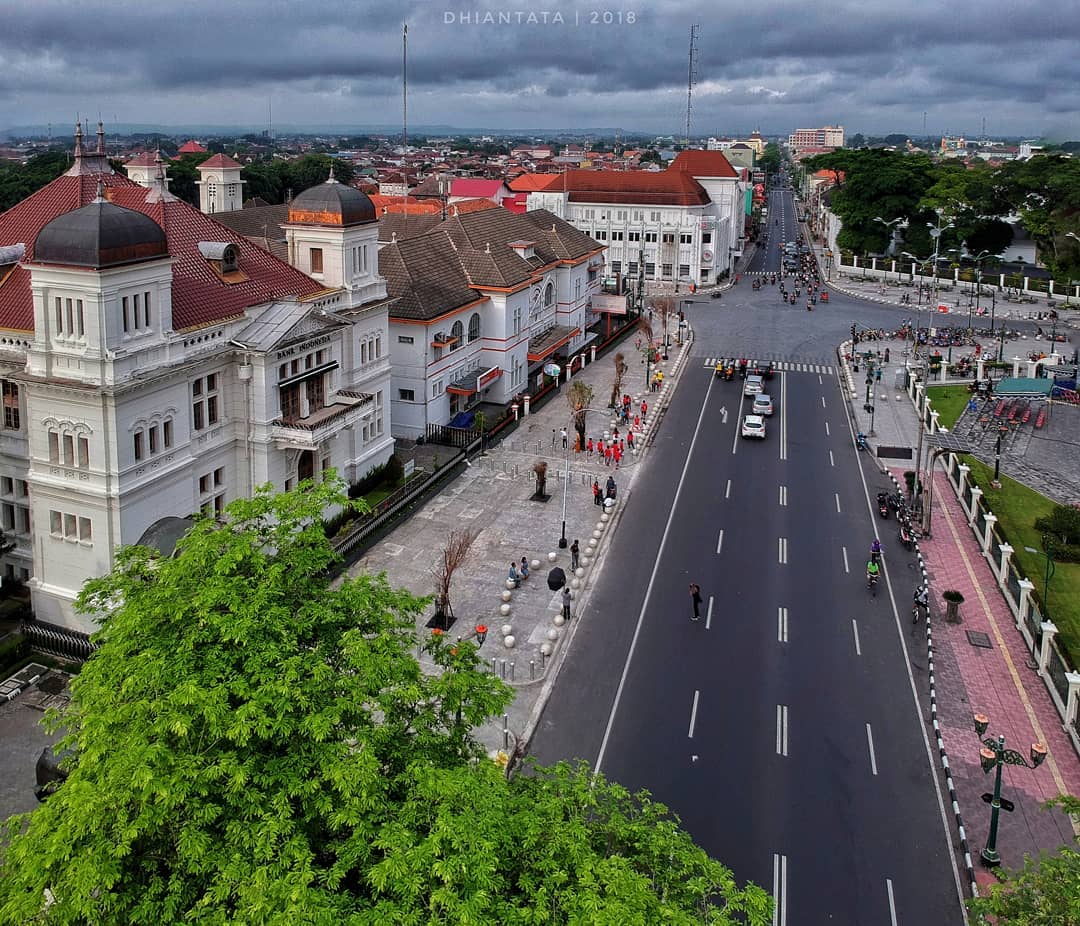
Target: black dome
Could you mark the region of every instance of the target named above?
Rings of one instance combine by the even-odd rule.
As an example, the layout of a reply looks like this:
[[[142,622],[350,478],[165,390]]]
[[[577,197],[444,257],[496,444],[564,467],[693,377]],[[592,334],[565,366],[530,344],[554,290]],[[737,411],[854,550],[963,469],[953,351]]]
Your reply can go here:
[[[332,178],[321,184],[307,189],[293,199],[289,208],[289,224],[334,225],[346,226],[373,222],[377,220],[375,207],[369,196]]]
[[[167,255],[167,241],[163,229],[150,217],[140,212],[118,206],[101,198],[83,207],[57,217],[43,227],[37,237],[34,247],[34,259],[39,262],[90,267],[97,269],[138,262]]]

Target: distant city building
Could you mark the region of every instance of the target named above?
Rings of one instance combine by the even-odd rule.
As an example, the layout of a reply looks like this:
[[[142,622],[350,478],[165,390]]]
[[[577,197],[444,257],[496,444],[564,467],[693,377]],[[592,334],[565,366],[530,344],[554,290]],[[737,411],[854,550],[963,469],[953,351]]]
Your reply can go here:
[[[799,153],[806,149],[812,148],[830,150],[843,147],[845,142],[844,130],[843,126],[825,126],[820,128],[798,129],[788,136],[788,147],[794,152]]]
[[[646,280],[658,282],[711,285],[730,271],[742,251],[750,185],[746,171],[738,172],[721,152],[696,149],[680,152],[668,169],[656,171],[569,171],[555,177],[546,188],[528,195],[528,209],[545,209],[566,219],[608,249],[609,273],[631,279],[643,273]]]
[[[208,153],[207,149],[195,140],[189,140],[178,149],[179,155]]]
[[[963,136],[947,136],[942,136],[939,149],[942,153],[947,152],[965,152],[967,147],[967,142]]]

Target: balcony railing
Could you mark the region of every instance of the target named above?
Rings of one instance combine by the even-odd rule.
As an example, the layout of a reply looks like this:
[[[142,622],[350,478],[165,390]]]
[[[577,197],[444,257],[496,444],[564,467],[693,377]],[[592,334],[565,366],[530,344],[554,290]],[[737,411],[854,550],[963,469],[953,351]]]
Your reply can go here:
[[[349,427],[369,416],[374,409],[375,395],[344,390],[337,392],[334,403],[323,407],[303,418],[280,418],[271,424],[271,436],[279,446],[313,450],[342,429]]]

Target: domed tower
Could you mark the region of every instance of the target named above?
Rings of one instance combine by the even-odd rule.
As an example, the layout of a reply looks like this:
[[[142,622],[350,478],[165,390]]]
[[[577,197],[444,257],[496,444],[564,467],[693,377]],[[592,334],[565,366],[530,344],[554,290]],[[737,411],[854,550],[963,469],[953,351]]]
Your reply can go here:
[[[33,259],[29,263],[35,315],[35,336],[29,357],[30,370],[44,376],[57,375],[98,383],[109,377],[98,362],[160,343],[164,334],[171,330],[171,265],[165,231],[146,214],[108,202],[100,185],[97,199],[87,205],[56,217],[42,228],[34,243]]]
[[[336,180],[331,169],[330,178],[324,183],[303,191],[290,204],[288,220],[284,225],[288,245],[289,263],[323,283],[328,288],[343,288],[349,295],[352,306],[387,297],[385,283],[378,273],[378,225],[375,207],[367,195]]]

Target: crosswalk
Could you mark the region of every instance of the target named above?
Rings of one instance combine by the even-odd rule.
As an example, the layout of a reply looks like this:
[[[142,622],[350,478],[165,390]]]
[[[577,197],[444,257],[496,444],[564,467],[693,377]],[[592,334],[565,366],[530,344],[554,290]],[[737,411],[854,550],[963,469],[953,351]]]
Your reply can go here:
[[[752,366],[755,362],[771,362],[775,370],[783,372],[795,372],[810,373],[822,375],[834,375],[834,366],[825,362],[820,362],[793,360],[781,360],[770,358],[748,358],[747,363]],[[719,360],[728,358],[711,357],[703,359],[703,367],[714,369]]]

